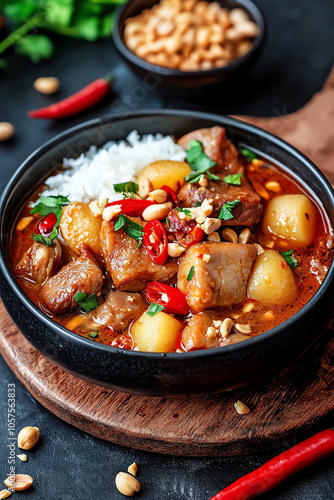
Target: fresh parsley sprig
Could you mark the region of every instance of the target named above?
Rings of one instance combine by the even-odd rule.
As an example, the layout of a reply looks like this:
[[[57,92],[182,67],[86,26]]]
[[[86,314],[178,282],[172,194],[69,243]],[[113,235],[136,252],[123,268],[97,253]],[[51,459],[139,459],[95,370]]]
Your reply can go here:
[[[96,293],[92,293],[91,295],[87,296],[87,294],[82,292],[77,292],[74,297],[75,302],[87,312],[88,312],[95,309],[99,306]]]
[[[143,238],[143,227],[140,225],[134,222],[128,218],[123,214],[120,214],[114,226],[114,230],[117,231],[122,228],[127,235],[136,240],[139,242],[137,248],[141,246]]]
[[[153,302],[154,303],[151,303],[147,311],[147,314],[152,317],[156,314],[164,310],[166,308],[163,306],[158,304]]]
[[[243,174],[239,173],[235,174],[230,174],[223,179],[224,182],[231,185],[235,185],[240,186],[241,184],[241,179],[243,176]]]
[[[225,221],[233,219],[234,217],[232,213],[232,209],[239,205],[241,203],[239,199],[238,201],[237,199],[232,201],[227,202],[224,204],[218,217],[220,220],[224,220]]]
[[[293,250],[291,249],[284,252],[281,252],[281,254],[286,261],[292,268],[296,268],[298,264],[298,263],[297,259],[293,256]]]
[[[194,183],[199,181],[202,175],[207,174],[210,180],[219,180],[219,177],[211,173],[211,172],[208,170],[217,164],[213,161],[204,153],[202,143],[197,140],[192,140],[189,144],[187,152],[187,160],[192,171],[189,175],[185,177],[185,180],[190,183]]]
[[[129,182],[114,184],[113,186],[115,193],[137,193],[137,192],[139,188],[137,183],[130,181]]]

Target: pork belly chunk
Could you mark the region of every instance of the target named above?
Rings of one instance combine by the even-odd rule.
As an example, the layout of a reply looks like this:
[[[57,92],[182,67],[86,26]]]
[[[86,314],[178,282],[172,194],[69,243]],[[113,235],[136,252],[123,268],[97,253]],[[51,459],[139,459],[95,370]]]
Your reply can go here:
[[[245,176],[241,177],[241,185],[239,186],[228,184],[223,181],[225,175],[221,175],[219,181],[208,180],[208,186],[199,188],[198,183],[185,183],[178,194],[178,202],[181,207],[195,207],[197,202],[202,203],[205,199],[212,200],[212,205],[214,209],[210,217],[218,218],[222,207],[227,201],[240,200],[241,203],[232,209],[233,219],[226,221],[222,221],[222,225],[245,226],[250,227],[258,223],[263,211],[263,206],[260,197],[253,187],[249,180]]]
[[[194,313],[198,313],[208,308],[215,307],[231,306],[243,301],[246,295],[247,283],[257,252],[253,245],[243,245],[245,244],[203,242],[194,245],[188,249],[180,259],[177,286],[186,296],[188,304]],[[187,278],[192,267],[194,267],[193,277],[188,281]]]
[[[92,320],[100,325],[109,327],[116,331],[126,329],[130,322],[139,316],[147,309],[147,305],[141,295],[137,293],[117,292],[112,291],[107,296],[104,303],[99,306],[92,314]]]
[[[114,287],[119,290],[126,291],[138,291],[143,290],[148,282],[155,280],[164,283],[172,284],[176,282],[177,268],[177,264],[176,260],[169,257],[164,265],[158,265],[153,262],[148,254],[144,244],[137,248],[138,242],[129,236],[121,229],[114,231],[114,222],[103,221],[102,224],[100,234],[101,247],[106,265],[108,271],[112,279]],[[145,224],[135,217],[134,221],[142,226]]]
[[[103,283],[103,278],[101,269],[99,263],[90,250],[86,247],[81,247],[81,254],[78,259],[69,263],[65,266],[53,277],[48,280],[43,286],[41,290],[41,295],[49,310],[55,314],[61,314],[78,306],[73,297],[79,292],[85,293],[88,296],[93,293],[97,293],[101,290]]]
[[[184,149],[188,149],[191,140],[197,140],[202,143],[204,152],[212,161],[216,162],[215,167],[211,168],[210,171],[215,172],[226,172],[226,174],[231,173],[243,172],[244,167],[240,162],[238,158],[238,153],[235,147],[226,137],[226,133],[225,129],[219,126],[214,126],[216,127],[199,129],[191,132],[187,134],[178,140],[178,144]]]
[[[59,267],[61,262],[62,252],[62,247],[57,238],[53,241],[52,246],[46,246],[44,243],[34,242],[24,254],[15,268],[14,271],[17,277],[26,279],[39,284],[43,283],[46,279],[54,275]]]

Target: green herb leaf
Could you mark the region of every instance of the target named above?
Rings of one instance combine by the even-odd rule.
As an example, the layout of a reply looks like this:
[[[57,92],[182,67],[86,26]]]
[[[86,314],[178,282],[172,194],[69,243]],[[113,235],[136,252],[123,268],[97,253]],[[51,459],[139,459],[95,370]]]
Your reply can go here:
[[[243,148],[241,151],[242,155],[249,161],[253,161],[252,160],[257,158],[256,154],[248,149],[247,148]]]
[[[164,310],[165,308],[165,307],[156,303],[151,303],[148,310],[147,309],[147,314],[152,317],[156,314]]]
[[[48,246],[52,246],[53,240],[57,238],[58,234],[58,231],[55,225],[49,237],[45,237],[41,234],[37,234],[33,233],[32,234],[31,236],[34,241],[38,242],[43,243]]]
[[[170,227],[170,222],[167,216],[166,221],[167,229],[171,228]]]
[[[226,177],[223,179],[225,183],[233,185],[237,185],[240,186],[241,184],[241,177],[243,177],[244,176],[240,173],[236,173],[238,174],[231,174]]]
[[[139,243],[137,247],[138,248],[141,246],[143,238],[143,227],[127,218],[124,214],[120,214],[120,215],[116,222],[114,226],[114,230],[116,231],[122,228],[127,235],[134,239],[138,241]]]
[[[281,252],[281,254],[286,261],[292,268],[296,268],[298,264],[298,263],[297,259],[293,256],[293,251],[291,248],[290,250],[283,252]]]
[[[218,217],[220,220],[224,220],[225,221],[233,219],[234,217],[230,211],[241,203],[240,200],[236,200],[238,199],[231,201],[230,201],[224,204]]]
[[[114,184],[113,186],[115,193],[136,193],[138,190],[138,184],[137,184],[133,182],[124,182],[126,183],[122,183]]]
[[[177,210],[186,214],[186,216],[191,217],[192,217],[192,214],[190,210],[191,209],[183,208],[176,207]]]
[[[35,35],[31,35],[25,36],[19,39],[16,43],[16,49],[19,54],[29,56],[34,63],[38,63],[42,59],[46,59],[51,57],[54,50],[54,46],[51,40],[47,36],[40,34]]]
[[[193,278],[194,272],[194,267],[193,265],[190,269],[189,273],[187,277],[187,281],[189,281]]]
[[[96,338],[98,336],[99,332],[95,330],[96,331],[92,331],[88,333],[88,336],[91,338]]]
[[[44,217],[51,213],[55,214],[57,218],[57,222],[55,227],[58,227],[60,219],[62,213],[62,209],[61,207],[70,204],[67,196],[60,195],[58,196],[52,196],[46,197],[42,196],[37,204],[32,208],[30,212],[31,214],[38,213]]]
[[[198,182],[203,174],[206,173],[210,179],[219,180],[219,177],[209,172],[209,169],[217,164],[213,161],[204,153],[202,143],[196,140],[192,140],[189,144],[187,152],[187,160],[192,171],[189,175],[185,177],[185,180],[190,183]]]
[[[75,302],[87,312],[88,312],[95,309],[99,306],[96,293],[92,293],[91,295],[87,297],[87,294],[81,292],[77,292],[74,297]]]
[[[195,207],[200,207],[201,205],[200,201],[198,201],[195,203]]]

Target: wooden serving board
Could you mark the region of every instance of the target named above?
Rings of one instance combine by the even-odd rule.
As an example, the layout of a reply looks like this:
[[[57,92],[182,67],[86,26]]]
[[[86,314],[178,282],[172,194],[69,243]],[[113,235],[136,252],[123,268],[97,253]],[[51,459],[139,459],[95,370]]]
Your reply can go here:
[[[289,367],[269,380],[226,393],[204,397],[154,398],[136,396],[112,391],[82,380],[60,369],[43,356],[26,340],[6,313],[4,306],[0,302],[0,342],[1,352],[7,364],[32,395],[44,406],[60,418],[90,434],[115,443],[143,450],[176,455],[193,456],[220,456],[246,454],[274,447],[292,446],[298,437],[298,433],[310,429],[317,422],[334,413],[334,373],[333,369],[334,349],[333,329],[328,327],[302,355]],[[239,416],[233,406],[238,399],[251,407],[251,413]]]

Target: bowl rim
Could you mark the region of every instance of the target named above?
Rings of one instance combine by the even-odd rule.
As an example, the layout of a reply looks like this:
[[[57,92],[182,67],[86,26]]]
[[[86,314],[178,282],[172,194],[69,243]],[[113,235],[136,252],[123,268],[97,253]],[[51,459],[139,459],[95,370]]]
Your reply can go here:
[[[16,183],[35,162],[51,149],[63,141],[83,131],[110,123],[141,117],[175,115],[179,117],[198,118],[214,121],[219,125],[233,126],[256,135],[262,139],[273,144],[291,154],[317,177],[328,197],[334,210],[334,191],[329,182],[317,166],[302,153],[286,142],[273,134],[253,125],[229,116],[210,113],[176,109],[162,109],[160,110],[139,110],[131,112],[125,116],[121,113],[94,119],[78,124],[58,134],[32,152],[16,171],[7,184],[0,198],[0,219],[1,223],[0,234],[1,243],[0,250],[0,268],[5,279],[19,299],[28,309],[35,316],[47,327],[52,330],[56,330],[59,336],[69,342],[73,342],[79,347],[87,347],[97,352],[103,352],[107,354],[140,357],[150,360],[164,359],[168,361],[177,361],[190,362],[198,358],[209,358],[248,350],[248,346],[257,346],[279,335],[281,331],[296,324],[306,311],[315,307],[326,293],[334,278],[334,258],[321,286],[307,303],[297,312],[282,323],[256,336],[241,342],[221,347],[181,353],[162,353],[126,350],[94,342],[71,331],[59,324],[40,310],[29,298],[19,286],[5,256],[2,221],[7,199]]]
[[[260,29],[259,34],[255,37],[253,45],[247,53],[236,59],[226,66],[204,70],[190,71],[186,71],[155,65],[137,56],[127,47],[123,41],[120,31],[123,32],[124,22],[121,25],[121,18],[129,5],[139,0],[130,0],[126,3],[118,7],[115,14],[114,25],[112,36],[116,47],[123,56],[134,65],[149,73],[156,73],[163,77],[176,77],[180,78],[195,77],[200,75],[207,76],[212,76],[224,73],[229,73],[235,70],[244,64],[258,49],[264,40],[267,28],[266,22],[263,14],[259,7],[251,0],[208,0],[209,2],[216,1],[224,4],[234,3],[238,4],[233,8],[242,8],[250,11],[254,17],[256,23]],[[160,0],[155,0],[156,4]]]

